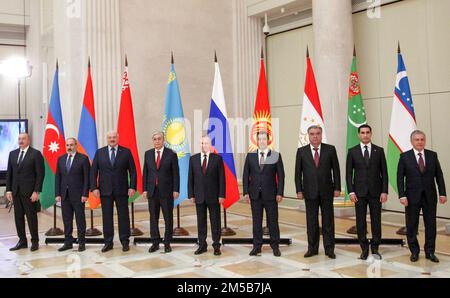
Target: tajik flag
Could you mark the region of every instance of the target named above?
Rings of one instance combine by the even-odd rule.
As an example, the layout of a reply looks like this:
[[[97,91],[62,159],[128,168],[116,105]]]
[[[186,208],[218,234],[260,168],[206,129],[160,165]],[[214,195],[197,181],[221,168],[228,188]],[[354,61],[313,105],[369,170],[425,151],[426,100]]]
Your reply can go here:
[[[299,147],[305,146],[309,144],[308,129],[312,126],[319,126],[323,128],[323,142],[326,143],[326,137],[324,121],[320,100],[316,82],[314,72],[309,55],[309,51],[307,51],[307,68],[305,88],[301,120],[300,132],[299,141]]]
[[[40,197],[40,202],[43,209],[47,209],[55,205],[55,176],[58,158],[65,154],[65,139],[63,123],[60,100],[59,83],[59,68],[57,63],[53,84],[45,130],[44,144],[43,149],[43,154],[45,161],[45,177],[43,186],[43,190]]]
[[[417,126],[413,101],[410,89],[409,81],[401,52],[399,46],[398,55],[398,66],[392,112],[388,145],[388,151],[387,158],[389,181],[394,190],[398,193],[397,180],[396,182],[398,164],[401,154],[407,151],[411,150],[412,146],[410,140],[410,136],[413,131],[417,129]]]
[[[208,136],[211,138],[215,153],[219,154],[223,158],[224,164],[226,183],[226,192],[225,201],[223,205],[225,209],[227,209],[237,202],[240,198],[235,167],[234,158],[229,126],[223,87],[219,65],[216,56],[215,61],[215,77],[211,103],[208,131]]]
[[[272,127],[271,112],[267,82],[266,75],[264,59],[264,53],[262,49],[261,58],[261,65],[259,82],[256,101],[255,106],[253,117],[253,125],[251,133],[250,146],[249,151],[252,152],[256,151],[258,149],[257,138],[257,133],[263,131],[268,133],[269,139],[269,143],[268,141],[269,148],[273,149],[273,134]]]
[[[122,85],[122,91],[121,100],[118,123],[119,143],[120,146],[127,148],[131,151],[135,164],[137,175],[137,192],[135,197],[130,199],[130,203],[132,203],[139,197],[142,192],[142,172],[137,145],[136,131],[135,127],[134,114],[131,94],[129,81],[128,76],[128,63],[127,59],[126,59]]]

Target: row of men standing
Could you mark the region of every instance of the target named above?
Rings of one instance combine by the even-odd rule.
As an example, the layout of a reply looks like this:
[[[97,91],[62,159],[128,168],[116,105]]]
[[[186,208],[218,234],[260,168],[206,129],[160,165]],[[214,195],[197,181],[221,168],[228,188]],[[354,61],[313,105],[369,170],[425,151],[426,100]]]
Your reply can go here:
[[[66,241],[60,251],[73,249],[72,226],[74,213],[76,217],[80,251],[85,251],[85,229],[84,205],[91,190],[96,198],[101,198],[105,241],[103,253],[113,249],[114,230],[113,219],[113,207],[115,202],[118,215],[120,240],[124,251],[129,251],[130,226],[128,206],[128,198],[135,196],[137,180],[133,157],[128,149],[118,146],[118,133],[108,133],[108,146],[98,150],[91,168],[87,157],[77,152],[77,140],[67,139],[67,154],[59,159],[56,176],[55,196],[62,204]],[[329,258],[336,258],[335,252],[333,198],[340,196],[341,184],[339,164],[335,147],[322,142],[322,131],[320,127],[312,126],[308,131],[310,145],[297,150],[295,178],[298,199],[304,199],[306,206],[308,241],[308,250],[304,257],[317,256],[319,249],[319,208],[322,215],[322,230],[325,253]],[[425,250],[427,259],[438,261],[435,255],[437,184],[439,189],[439,200],[443,205],[446,201],[445,185],[442,172],[436,153],[425,149],[426,142],[424,133],[417,131],[410,136],[414,149],[401,155],[398,170],[398,181],[401,203],[406,207],[409,248],[412,252],[411,261],[417,261],[420,250],[417,241],[417,233],[420,210],[424,213],[426,232]],[[348,152],[346,180],[351,199],[356,207],[358,236],[362,250],[361,259],[367,259],[369,251],[366,220],[367,205],[370,209],[373,240],[370,244],[373,254],[381,258],[378,249],[381,242],[381,208],[388,198],[388,181],[386,161],[383,149],[371,143],[372,130],[369,125],[359,127],[360,144]],[[257,134],[258,150],[247,155],[243,176],[244,197],[251,206],[253,218],[253,247],[250,256],[260,255],[263,242],[262,222],[264,209],[266,213],[274,256],[282,256],[279,249],[280,235],[278,223],[278,205],[283,200],[285,175],[281,154],[268,148],[268,133],[262,132]],[[171,251],[174,200],[179,197],[179,178],[178,159],[176,153],[164,146],[164,133],[155,133],[153,137],[154,149],[146,151],[143,174],[144,197],[148,199],[149,204],[152,245],[148,252],[158,251],[161,239],[159,232],[159,216],[162,209],[165,222],[164,249],[167,254]],[[201,143],[202,152],[191,157],[189,169],[188,188],[189,199],[196,205],[199,243],[196,255],[207,252],[207,210],[210,216],[214,255],[220,255],[220,205],[224,203],[226,186],[223,159],[218,155],[211,153],[211,139],[203,137]],[[11,152],[8,165],[7,198],[14,201],[16,224],[19,242],[12,250],[27,248],[24,219],[26,214],[32,236],[32,252],[39,248],[38,242],[36,206],[42,186],[44,171],[42,154],[30,147],[29,135],[24,134],[19,137],[19,149]]]

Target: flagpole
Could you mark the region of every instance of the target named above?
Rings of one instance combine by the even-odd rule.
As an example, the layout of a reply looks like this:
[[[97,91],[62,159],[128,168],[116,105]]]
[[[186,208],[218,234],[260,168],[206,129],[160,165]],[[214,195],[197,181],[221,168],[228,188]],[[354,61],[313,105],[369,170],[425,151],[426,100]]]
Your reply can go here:
[[[94,213],[92,209],[90,211],[90,228],[86,230],[86,236],[89,237],[93,237],[102,235],[102,232],[96,228],[94,226]]]
[[[189,236],[189,232],[185,229],[181,227],[180,207],[180,206],[178,203],[177,208],[177,226],[173,231],[173,235],[177,237],[184,236]]]
[[[138,236],[142,236],[144,234],[140,229],[135,227],[135,204],[133,203],[131,203],[131,219],[132,225],[130,233],[130,235],[134,237]]]
[[[224,226],[221,230],[221,236],[235,236],[236,234],[236,232],[232,229],[227,226],[227,211],[224,207],[223,213],[224,217]]]
[[[55,203],[53,206],[53,227],[47,231],[45,235],[49,237],[53,237],[60,236],[64,235],[64,233],[61,229],[57,227],[57,217],[56,219],[57,207]]]

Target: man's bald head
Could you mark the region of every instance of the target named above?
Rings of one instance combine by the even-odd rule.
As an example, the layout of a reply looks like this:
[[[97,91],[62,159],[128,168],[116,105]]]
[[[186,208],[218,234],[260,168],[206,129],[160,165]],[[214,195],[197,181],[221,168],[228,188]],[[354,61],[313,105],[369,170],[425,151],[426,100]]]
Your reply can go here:
[[[119,141],[119,135],[117,131],[111,131],[107,133],[107,142],[110,147],[116,147],[118,145]]]

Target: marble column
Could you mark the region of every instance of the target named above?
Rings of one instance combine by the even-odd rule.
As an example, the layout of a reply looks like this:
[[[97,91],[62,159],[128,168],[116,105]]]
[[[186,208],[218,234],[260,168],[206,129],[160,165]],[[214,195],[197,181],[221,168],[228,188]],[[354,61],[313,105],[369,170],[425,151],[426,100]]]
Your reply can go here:
[[[349,74],[351,65],[354,41],[353,36],[352,11],[352,0],[333,1],[325,0],[313,0],[313,25],[315,44],[314,63],[314,67],[325,120],[325,125],[327,133],[328,143],[335,145],[337,148],[341,169],[342,184],[343,190],[345,185],[344,180],[346,153],[347,116],[349,80]]]

